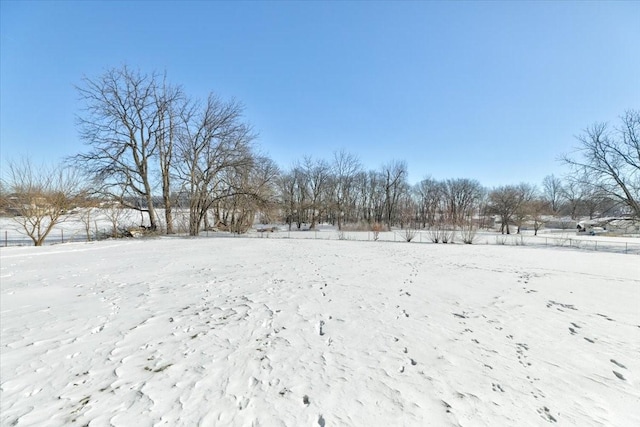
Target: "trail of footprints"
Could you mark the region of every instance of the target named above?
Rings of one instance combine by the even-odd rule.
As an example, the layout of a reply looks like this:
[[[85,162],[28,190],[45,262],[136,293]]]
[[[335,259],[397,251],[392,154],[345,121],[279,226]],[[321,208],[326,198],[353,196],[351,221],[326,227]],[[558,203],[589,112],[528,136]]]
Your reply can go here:
[[[450,313],[458,319],[458,323],[465,329],[460,334],[473,334],[474,332],[468,322],[477,319],[485,319],[486,323],[493,326],[494,331],[504,331],[501,320],[489,319],[483,314],[477,315],[463,310],[463,311]],[[517,342],[513,334],[507,334],[503,336],[511,342],[515,352],[515,356],[518,362],[525,370],[533,365],[528,356],[529,346],[526,342]],[[540,415],[548,421],[555,422],[556,420],[548,408],[545,406],[537,411]],[[482,348],[486,352],[484,356],[489,356],[499,353],[495,350],[482,346],[480,340],[472,336],[471,341]],[[497,382],[491,382],[491,388],[493,392],[500,393],[507,393],[508,389],[503,385]],[[528,285],[531,277],[530,273],[520,273],[518,277],[518,283]],[[544,394],[534,386],[533,390],[529,393],[536,399],[545,398]],[[532,385],[541,379],[526,375],[527,381]],[[532,294],[538,291],[524,286],[522,289],[528,294]],[[488,363],[484,363],[483,367],[493,371],[495,369]],[[498,304],[502,301],[500,297],[496,297],[494,304]]]
[[[402,364],[398,370],[399,373],[404,373],[406,365],[415,366],[418,364],[417,360],[413,358],[408,355],[409,352],[407,347],[403,346],[401,350],[402,354],[403,354],[402,358],[407,362],[408,365]],[[409,286],[414,283],[413,279],[418,277],[418,269],[414,263],[409,263],[405,265],[408,265],[411,269],[409,276],[403,282],[403,286]],[[410,316],[408,312],[404,309],[402,309],[400,305],[396,305],[396,309],[399,310],[396,320],[403,318],[409,318]],[[410,297],[413,295],[411,293],[403,288],[399,289],[400,297]],[[399,338],[394,337],[394,342],[399,342]]]
[[[565,311],[557,307],[558,306],[567,309],[578,311],[578,310],[574,305],[555,302],[550,300],[547,305],[548,308],[555,307],[560,311]],[[569,333],[573,336],[581,335],[583,327],[575,322],[570,322],[568,327]],[[616,370],[612,370],[613,375],[620,380],[626,381],[625,375]],[[610,362],[618,368],[627,370],[626,366],[618,362],[614,359],[610,359]],[[585,341],[591,344],[597,344],[597,339],[586,336],[581,336]],[[604,314],[600,313],[596,313],[597,316],[604,319],[609,322],[615,322],[615,320]]]

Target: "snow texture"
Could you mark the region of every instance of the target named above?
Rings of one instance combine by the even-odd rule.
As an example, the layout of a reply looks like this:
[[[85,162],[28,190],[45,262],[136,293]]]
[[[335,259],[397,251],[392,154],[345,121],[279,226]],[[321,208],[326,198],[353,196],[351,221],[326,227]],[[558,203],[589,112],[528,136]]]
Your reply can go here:
[[[45,425],[182,426],[366,426],[507,426],[571,425],[582,426],[640,426],[640,265],[635,255],[510,246],[416,245],[407,243],[269,239],[161,239],[111,241],[41,247],[14,247],[1,249],[1,398],[0,425],[7,426]]]

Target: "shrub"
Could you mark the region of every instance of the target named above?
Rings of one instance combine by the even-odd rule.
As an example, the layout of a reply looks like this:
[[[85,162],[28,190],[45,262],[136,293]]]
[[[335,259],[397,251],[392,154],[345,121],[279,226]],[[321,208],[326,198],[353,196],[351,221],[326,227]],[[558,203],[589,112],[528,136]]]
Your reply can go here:
[[[404,238],[406,242],[411,242],[415,237],[417,233],[417,230],[413,228],[406,228],[404,229],[403,238]]]
[[[462,240],[465,244],[473,244],[476,237],[476,230],[471,223],[467,225],[463,225],[460,229],[460,236]]]

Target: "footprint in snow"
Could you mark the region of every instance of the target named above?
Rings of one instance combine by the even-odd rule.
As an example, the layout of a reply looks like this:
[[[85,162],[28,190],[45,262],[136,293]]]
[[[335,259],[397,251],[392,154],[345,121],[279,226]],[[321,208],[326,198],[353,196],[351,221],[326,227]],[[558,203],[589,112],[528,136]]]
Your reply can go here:
[[[626,381],[625,377],[620,373],[616,371],[612,371],[615,376],[619,379],[625,381]]]
[[[622,364],[613,359],[610,359],[610,362],[623,369],[627,369],[626,366],[625,366]]]
[[[548,421],[553,422],[557,422],[557,419],[552,415],[551,414],[549,409],[545,405],[544,407],[537,410],[537,411],[542,417]]]

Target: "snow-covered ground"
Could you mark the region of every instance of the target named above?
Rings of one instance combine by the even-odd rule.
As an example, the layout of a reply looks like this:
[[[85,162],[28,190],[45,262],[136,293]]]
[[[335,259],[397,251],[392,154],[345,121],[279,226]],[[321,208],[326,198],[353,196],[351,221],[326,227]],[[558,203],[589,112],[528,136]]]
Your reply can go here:
[[[181,426],[314,426],[536,426],[548,424],[586,426],[640,426],[640,266],[635,255],[499,245],[445,245],[338,240],[161,238],[1,249],[0,425],[6,426],[46,425]]]

